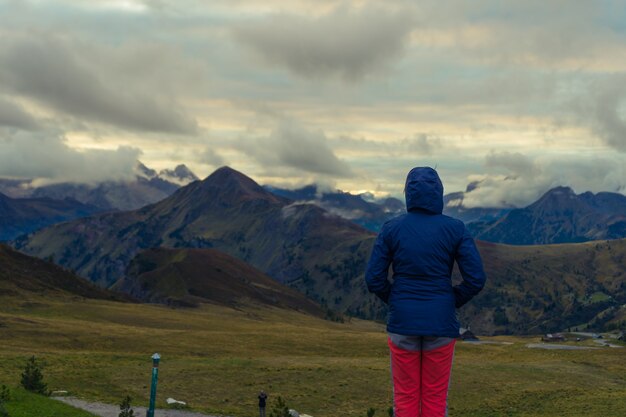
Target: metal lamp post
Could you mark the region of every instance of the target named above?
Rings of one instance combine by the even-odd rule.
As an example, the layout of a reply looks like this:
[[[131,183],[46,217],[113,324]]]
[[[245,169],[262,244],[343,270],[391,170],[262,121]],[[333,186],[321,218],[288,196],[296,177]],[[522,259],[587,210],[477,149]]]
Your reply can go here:
[[[147,411],[147,417],[154,417],[155,404],[156,398],[157,383],[158,377],[158,368],[160,359],[160,355],[156,352],[152,357],[153,362],[152,377],[151,385],[150,400],[149,407]]]

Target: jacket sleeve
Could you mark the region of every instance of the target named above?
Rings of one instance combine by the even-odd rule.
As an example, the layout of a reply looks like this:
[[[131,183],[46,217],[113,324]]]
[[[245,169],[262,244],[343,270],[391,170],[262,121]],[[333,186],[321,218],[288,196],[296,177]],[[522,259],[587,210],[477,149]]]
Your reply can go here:
[[[392,258],[391,249],[385,236],[385,228],[384,225],[376,240],[366,269],[365,278],[367,285],[369,291],[379,297],[383,302],[388,303],[388,301],[391,289],[391,285],[388,279],[388,273]]]
[[[486,278],[481,258],[473,239],[465,227],[463,225],[463,235],[456,251],[455,258],[459,268],[462,278],[462,282],[454,287],[455,303],[457,309],[465,304],[481,291],[485,284]]]

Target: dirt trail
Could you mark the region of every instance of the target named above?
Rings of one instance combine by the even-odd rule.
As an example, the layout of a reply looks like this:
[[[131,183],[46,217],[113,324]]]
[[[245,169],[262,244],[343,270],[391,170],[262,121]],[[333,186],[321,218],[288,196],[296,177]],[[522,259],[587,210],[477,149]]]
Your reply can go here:
[[[65,403],[75,407],[92,413],[101,417],[118,417],[120,410],[118,405],[104,404],[103,403],[89,402],[71,397],[53,397],[54,399]],[[219,417],[210,415],[186,411],[180,410],[175,410],[157,409],[155,412],[155,417]],[[147,411],[146,407],[132,407],[136,416],[145,416]]]

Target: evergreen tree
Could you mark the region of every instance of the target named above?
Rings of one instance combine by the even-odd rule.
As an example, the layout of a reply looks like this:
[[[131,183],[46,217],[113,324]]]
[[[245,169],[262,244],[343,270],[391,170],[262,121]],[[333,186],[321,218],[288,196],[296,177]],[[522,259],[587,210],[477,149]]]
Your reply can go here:
[[[131,407],[131,403],[132,399],[131,397],[127,395],[121,403],[120,406],[120,412],[118,416],[119,417],[135,417],[133,409]]]
[[[36,360],[35,356],[31,356],[28,360],[26,364],[25,369],[21,376],[21,385],[27,390],[39,394],[44,395],[48,395],[47,386],[48,385],[43,382],[42,365]]]

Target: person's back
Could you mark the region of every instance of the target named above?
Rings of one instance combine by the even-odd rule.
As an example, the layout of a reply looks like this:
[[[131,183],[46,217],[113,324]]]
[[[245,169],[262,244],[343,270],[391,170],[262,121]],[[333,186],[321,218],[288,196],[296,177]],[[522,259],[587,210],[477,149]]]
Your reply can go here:
[[[473,240],[462,222],[442,214],[443,204],[443,187],[436,171],[430,168],[415,168],[408,174],[405,189],[407,213],[391,220],[384,225],[375,243],[366,273],[368,289],[389,305],[389,316],[387,325],[393,359],[399,359],[404,352],[401,348],[420,353],[425,350],[433,352],[437,349],[449,356],[449,363],[434,373],[449,373],[455,338],[459,336],[459,326],[454,309],[464,304],[482,289],[485,279],[481,260]],[[410,406],[405,407],[396,401],[396,417],[403,417],[404,409],[412,409],[405,414],[413,416],[416,399],[423,416],[445,414],[426,414],[423,396],[414,393],[408,395]],[[460,285],[452,287],[451,276],[455,260],[459,266],[463,279]],[[406,381],[395,384],[401,369],[395,369],[394,380],[396,398],[405,390]],[[429,384],[421,382],[421,369],[416,383],[420,390]],[[388,279],[388,270],[391,265],[393,269],[393,284]],[[407,368],[400,363],[396,363],[396,367]],[[414,379],[416,375],[408,375]]]

